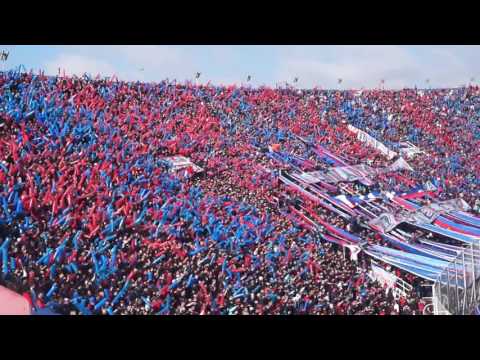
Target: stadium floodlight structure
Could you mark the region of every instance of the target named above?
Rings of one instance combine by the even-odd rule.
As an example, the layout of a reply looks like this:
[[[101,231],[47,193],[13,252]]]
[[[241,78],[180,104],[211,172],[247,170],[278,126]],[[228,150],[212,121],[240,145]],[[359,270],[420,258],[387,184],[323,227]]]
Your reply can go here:
[[[433,286],[433,294],[434,314],[443,315],[449,314],[454,315],[472,315],[480,302],[480,240],[474,239],[471,244],[465,247],[462,251],[458,252],[456,257],[442,271],[436,280]]]

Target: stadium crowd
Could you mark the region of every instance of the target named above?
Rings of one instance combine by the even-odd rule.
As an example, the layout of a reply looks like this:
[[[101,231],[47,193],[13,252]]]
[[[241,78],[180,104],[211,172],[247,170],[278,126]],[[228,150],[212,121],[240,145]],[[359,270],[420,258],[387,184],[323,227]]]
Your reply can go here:
[[[0,245],[1,281],[23,293],[35,308],[49,307],[62,314],[420,314],[424,306],[417,292],[394,301],[393,294],[367,276],[370,261],[362,255],[354,262],[337,245],[324,242],[317,232],[307,228],[278,204],[287,191],[278,180],[278,172],[294,166],[270,156],[273,151],[303,158],[296,166],[301,169],[327,169],[331,164],[319,156],[309,144],[317,143],[354,164],[366,163],[374,167],[386,167],[391,163],[383,154],[359,142],[346,125],[351,124],[366,131],[395,150],[401,140],[408,139],[423,151],[408,163],[416,170],[379,175],[376,180],[382,190],[405,191],[431,182],[440,188],[446,198],[461,196],[479,212],[479,157],[478,87],[448,90],[336,91],[211,86],[163,82],[155,84],[86,77],[47,76],[17,71],[0,72]],[[182,154],[204,169],[203,173],[174,174],[162,157]],[[317,209],[324,220],[348,230],[350,225],[328,211]],[[375,234],[362,229],[360,236],[375,242]]]

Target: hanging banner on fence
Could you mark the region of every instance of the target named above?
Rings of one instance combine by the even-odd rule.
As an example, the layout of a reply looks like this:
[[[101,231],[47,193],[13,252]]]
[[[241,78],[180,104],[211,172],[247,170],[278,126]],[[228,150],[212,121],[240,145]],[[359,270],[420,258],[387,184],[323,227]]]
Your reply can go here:
[[[297,177],[303,181],[308,184],[312,184],[317,183],[321,181],[327,181],[327,180],[323,175],[321,171],[317,171],[313,172],[306,172],[299,174],[295,174]]]
[[[471,207],[462,199],[458,198],[445,201],[435,202],[417,209],[413,215],[417,215],[412,217],[410,221],[416,222],[417,223],[423,221],[430,223],[437,219],[439,215],[453,211],[468,211]],[[427,219],[427,221],[424,220]]]
[[[394,288],[397,280],[397,277],[393,274],[385,270],[379,266],[373,263],[371,265],[372,271],[372,275],[373,279],[377,281],[383,286],[383,285],[387,285],[388,288]]]
[[[368,175],[364,168],[365,166],[359,165],[361,166],[354,166],[336,167],[329,170],[329,173],[340,178],[342,181],[346,181],[350,182],[353,181],[358,180]]]
[[[333,167],[326,172],[318,171],[298,173],[293,175],[306,183],[311,184],[317,183],[322,181],[327,183],[334,184],[341,182],[348,182],[359,181],[367,185],[371,185],[371,181],[368,176],[375,173],[375,170],[366,165],[358,165],[354,166]]]
[[[397,224],[401,222],[407,222],[418,225],[425,224],[429,224],[433,222],[440,214],[440,212],[436,211],[429,206],[421,208],[419,207],[415,209],[411,209],[411,212],[403,212],[400,214],[396,214],[395,218],[398,222]]]
[[[357,138],[358,140],[367,144],[375,148],[385,155],[390,159],[394,158],[397,154],[397,153],[387,148],[385,145],[374,138],[367,133],[349,124],[348,126],[347,126],[349,130],[356,134],[357,134]]]
[[[375,174],[375,170],[370,167],[366,165],[362,164],[362,165],[335,167],[328,170],[327,176],[332,179],[334,179],[336,183],[339,182],[349,182],[358,181],[368,186],[372,185],[369,175]]]
[[[409,213],[404,216],[404,221],[412,223],[417,225],[424,224],[429,224],[431,223],[438,217],[439,213],[429,210],[425,210],[425,214],[420,210],[417,211],[413,213]]]
[[[453,199],[440,202],[437,204],[445,211],[462,211],[467,212],[471,210],[471,209],[470,205],[460,198],[455,198],[457,199]]]

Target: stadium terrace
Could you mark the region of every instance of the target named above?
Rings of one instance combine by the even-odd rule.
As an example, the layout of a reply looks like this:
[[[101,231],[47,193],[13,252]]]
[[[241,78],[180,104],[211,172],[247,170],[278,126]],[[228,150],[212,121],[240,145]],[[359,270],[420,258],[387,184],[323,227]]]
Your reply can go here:
[[[283,88],[220,87],[163,81],[159,83],[123,82],[115,78],[48,76],[17,70],[0,73],[0,284],[27,299],[33,313],[44,312],[74,315],[181,314],[243,315],[254,314],[374,315],[427,314],[434,312],[433,292],[453,287],[471,295],[471,301],[454,304],[448,289],[442,308],[449,313],[474,313],[478,305],[480,220],[480,89],[474,86],[453,89],[336,91]],[[471,254],[471,267],[457,261],[459,254]]]

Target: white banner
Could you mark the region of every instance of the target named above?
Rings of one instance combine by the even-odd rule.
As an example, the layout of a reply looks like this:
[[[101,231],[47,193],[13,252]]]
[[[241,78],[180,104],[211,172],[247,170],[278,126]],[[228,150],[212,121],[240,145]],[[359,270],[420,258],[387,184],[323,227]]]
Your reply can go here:
[[[190,159],[183,156],[174,156],[172,157],[167,157],[162,160],[164,160],[168,162],[172,167],[173,172],[174,171],[178,171],[189,167],[192,167],[193,171],[197,173],[198,172],[202,172],[203,170],[202,168],[194,164]]]
[[[423,207],[419,209],[423,213],[428,212],[447,213],[451,211],[468,211],[472,209],[463,199],[458,198],[439,202],[435,202],[427,206],[423,206]]]
[[[357,134],[357,139],[375,148],[385,155],[390,159],[394,158],[397,154],[397,153],[387,148],[385,145],[374,138],[367,133],[349,124],[348,126],[347,126],[349,130]]]

